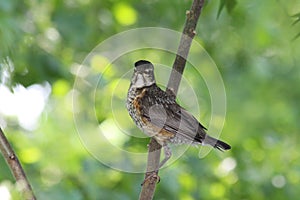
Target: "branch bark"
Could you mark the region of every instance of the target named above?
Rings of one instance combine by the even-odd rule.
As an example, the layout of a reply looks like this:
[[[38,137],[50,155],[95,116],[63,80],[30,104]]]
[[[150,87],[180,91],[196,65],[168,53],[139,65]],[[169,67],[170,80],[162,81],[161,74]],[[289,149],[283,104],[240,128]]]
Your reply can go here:
[[[167,87],[166,93],[167,92],[175,96],[176,97],[183,72],[185,67],[187,56],[188,56],[192,41],[196,33],[196,26],[204,4],[204,0],[194,0],[192,4],[191,9],[186,12],[186,19],[184,29],[181,37],[180,42],[177,53]],[[148,153],[147,170],[145,174],[145,180],[143,184],[139,199],[142,200],[149,200],[153,199],[154,194],[157,182],[159,178],[158,175],[158,166],[159,166],[161,150],[162,146],[155,141],[152,137],[148,149]],[[153,177],[153,171],[156,174]]]
[[[167,92],[172,92],[172,94],[176,96],[177,94],[182,75],[185,67],[186,61],[186,59],[188,56],[192,41],[196,33],[196,28],[197,22],[201,13],[202,8],[204,4],[204,0],[194,0],[190,10],[189,9],[186,13],[186,20],[183,32],[177,52],[177,54],[175,60],[173,64],[173,68],[171,73],[167,87]]]
[[[6,138],[1,128],[0,129],[0,150],[4,157],[17,183],[21,185],[21,187],[24,199],[29,200],[35,200],[36,198],[30,185],[29,181],[28,181],[24,171],[19,161],[10,144]]]
[[[159,178],[158,175],[158,171],[155,171],[158,169],[160,160],[161,150],[162,146],[158,143],[156,141],[153,137],[151,140],[148,146],[148,155],[147,166],[147,170],[145,174],[145,180],[143,183],[142,188],[139,199],[142,200],[149,200],[153,199],[154,194],[156,186],[156,182],[157,183]],[[153,172],[155,172],[155,174],[153,177]]]

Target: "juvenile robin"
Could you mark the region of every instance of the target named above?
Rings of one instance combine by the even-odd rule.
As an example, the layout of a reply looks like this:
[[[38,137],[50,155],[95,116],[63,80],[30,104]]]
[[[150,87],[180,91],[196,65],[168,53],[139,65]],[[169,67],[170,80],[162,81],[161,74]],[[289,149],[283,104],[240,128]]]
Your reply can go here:
[[[227,150],[231,148],[228,144],[212,137],[205,133],[206,128],[191,114],[179,105],[177,103],[175,97],[160,89],[156,84],[154,73],[154,68],[151,62],[144,60],[140,60],[135,63],[134,73],[133,74],[127,96],[127,102],[126,104],[129,114],[137,126],[147,135],[154,138],[164,149],[165,158],[160,162],[159,167],[163,166],[171,156],[171,151],[167,143],[182,144],[195,144],[210,145],[219,150]]]

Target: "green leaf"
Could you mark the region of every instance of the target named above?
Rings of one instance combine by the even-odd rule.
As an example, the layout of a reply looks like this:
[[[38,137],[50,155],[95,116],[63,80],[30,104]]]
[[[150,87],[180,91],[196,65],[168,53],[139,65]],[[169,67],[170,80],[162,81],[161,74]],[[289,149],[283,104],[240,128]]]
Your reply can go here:
[[[231,13],[235,6],[236,6],[237,2],[236,0],[226,0],[226,7],[228,12]]]
[[[225,5],[227,10],[230,14],[236,5],[237,3],[237,1],[235,0],[220,0],[219,9],[218,8],[217,19],[218,19],[224,7],[225,7]]]
[[[300,32],[292,39],[294,40],[298,39],[300,36]]]
[[[296,14],[291,17],[295,18],[295,20],[292,24],[292,26],[296,25],[300,20],[300,12]],[[300,37],[300,32],[292,39],[295,40]]]
[[[296,14],[291,17],[296,18],[292,25],[294,25],[300,21],[300,12]]]
[[[221,13],[221,12],[223,9],[226,3],[226,0],[220,0],[219,9],[218,8],[217,19],[218,19]]]

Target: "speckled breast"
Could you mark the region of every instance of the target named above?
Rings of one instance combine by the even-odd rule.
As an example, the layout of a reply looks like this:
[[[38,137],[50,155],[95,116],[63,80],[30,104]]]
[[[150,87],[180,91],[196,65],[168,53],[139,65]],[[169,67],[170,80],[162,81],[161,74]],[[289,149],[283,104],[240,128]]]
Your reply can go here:
[[[143,128],[146,124],[143,122],[140,108],[141,104],[141,99],[145,90],[143,89],[130,88],[127,95],[127,99],[126,106],[129,113],[129,114],[137,126],[142,130],[143,130]]]

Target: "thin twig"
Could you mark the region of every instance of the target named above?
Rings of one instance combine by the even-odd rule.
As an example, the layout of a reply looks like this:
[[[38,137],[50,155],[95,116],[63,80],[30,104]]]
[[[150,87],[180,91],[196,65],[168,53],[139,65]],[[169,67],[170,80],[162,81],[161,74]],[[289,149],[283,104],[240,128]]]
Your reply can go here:
[[[176,97],[178,90],[179,86],[184,69],[185,68],[186,60],[188,56],[192,41],[196,33],[196,28],[197,22],[201,13],[202,8],[204,4],[204,0],[194,0],[192,6],[190,10],[186,12],[186,20],[183,32],[177,52],[177,54],[175,60],[173,64],[173,68],[171,73],[167,87],[167,92],[172,92]]]
[[[22,193],[24,199],[29,200],[35,200],[36,198],[31,187],[29,182],[26,177],[25,173],[19,161],[10,144],[6,138],[1,128],[0,129],[0,149],[11,171],[14,176],[17,183],[21,185]]]
[[[186,12],[186,19],[184,29],[181,38],[176,57],[174,62],[172,71],[171,73],[166,91],[172,94],[176,97],[183,72],[185,67],[186,61],[187,56],[188,56],[192,41],[196,33],[195,29],[196,29],[197,22],[201,13],[202,8],[204,4],[204,0],[194,0],[190,10]],[[145,175],[145,180],[143,184],[139,200],[149,200],[153,199],[154,194],[158,177],[158,169],[160,158],[161,150],[161,146],[152,137],[150,144],[149,143],[148,156],[147,171]],[[155,176],[153,176],[153,171],[155,171]]]

